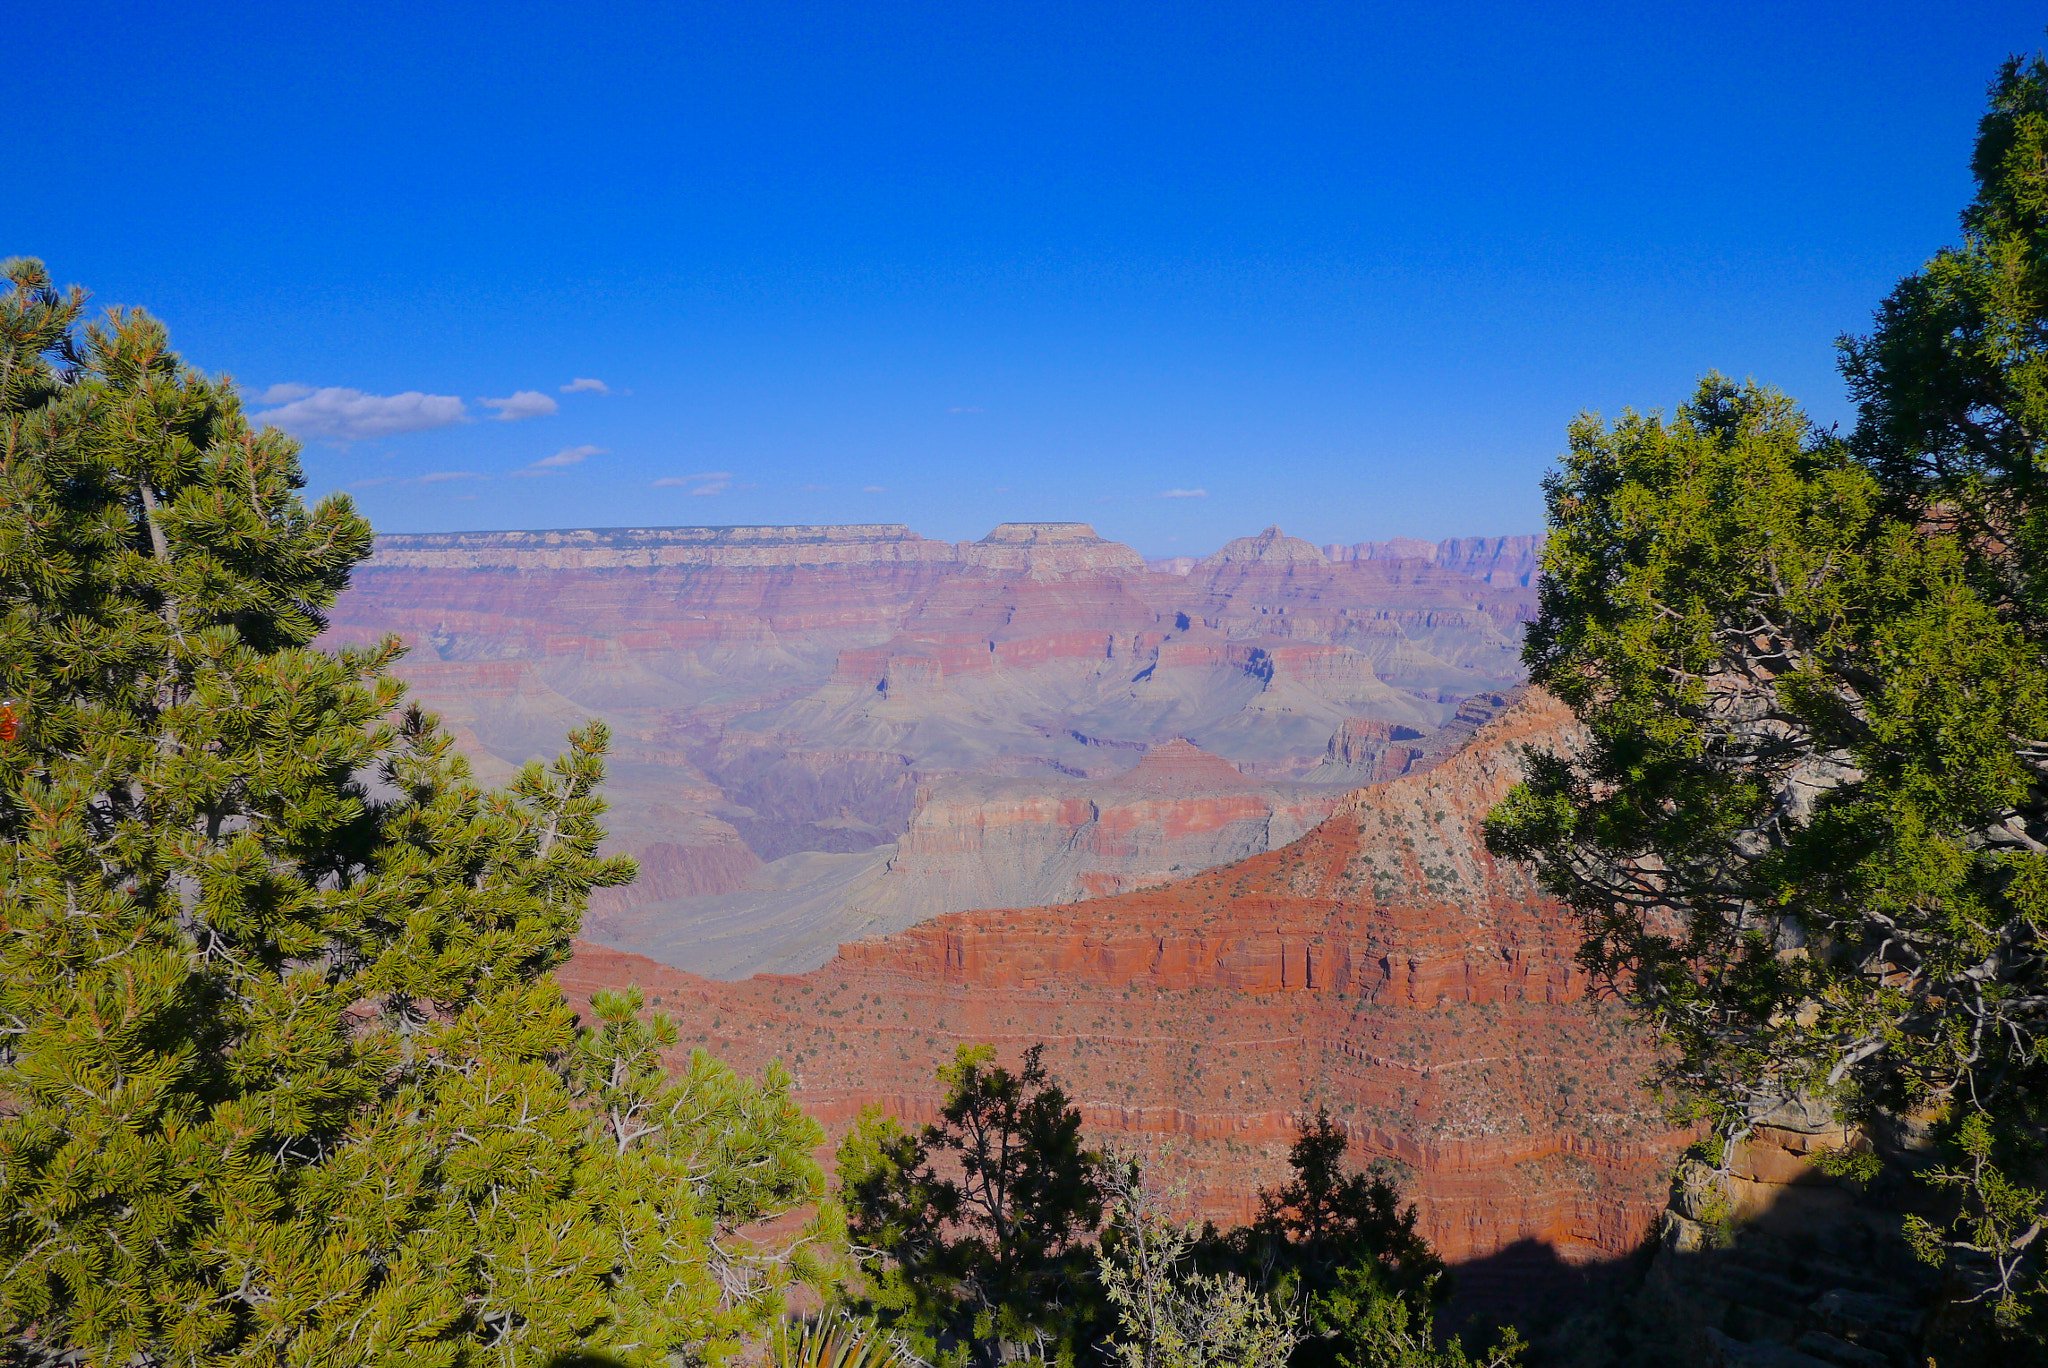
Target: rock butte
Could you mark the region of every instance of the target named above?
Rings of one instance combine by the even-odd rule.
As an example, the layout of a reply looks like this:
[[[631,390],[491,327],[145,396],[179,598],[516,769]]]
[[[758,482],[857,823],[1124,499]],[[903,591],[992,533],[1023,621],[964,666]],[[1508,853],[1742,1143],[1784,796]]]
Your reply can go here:
[[[414,648],[400,670],[492,780],[559,748],[563,731],[594,715],[611,723],[615,745],[608,791],[613,848],[641,859],[642,879],[595,902],[591,934],[715,974],[816,966],[838,941],[945,910],[1051,902],[1143,884],[1270,847],[1320,818],[1343,788],[1417,767],[1460,734],[1459,710],[1519,682],[1518,625],[1533,609],[1533,538],[1358,545],[1336,559],[1273,528],[1164,573],[1083,523],[1005,523],[977,542],[932,541],[898,525],[600,529],[386,536],[335,609],[329,643],[402,635]],[[1185,742],[1217,758],[1139,796],[1104,786],[1154,748]]]
[[[1080,1105],[1095,1140],[1155,1150],[1169,1141],[1209,1215],[1233,1221],[1251,1214],[1256,1188],[1280,1180],[1295,1118],[1325,1102],[1350,1132],[1354,1160],[1392,1160],[1431,1240],[1453,1261],[1479,1260],[1532,1240],[1568,1265],[1620,1256],[1636,1248],[1657,1222],[1673,1157],[1690,1137],[1670,1131],[1638,1081],[1653,1063],[1653,1045],[1621,1012],[1596,1005],[1574,960],[1575,924],[1516,867],[1495,864],[1481,843],[1482,816],[1517,778],[1521,745],[1569,746],[1573,719],[1547,696],[1532,693],[1477,729],[1471,743],[1426,771],[1357,792],[1295,842],[1161,887],[1058,906],[946,914],[894,934],[847,944],[813,972],[717,982],[587,943],[557,976],[579,1008],[595,990],[637,983],[681,1024],[684,1040],[752,1071],[780,1058],[795,1071],[803,1104],[838,1134],[869,1103],[914,1120],[931,1117],[938,1093],[932,1070],[962,1042],[994,1042],[1009,1060],[1036,1041]],[[1207,763],[1176,750],[1170,764]]]

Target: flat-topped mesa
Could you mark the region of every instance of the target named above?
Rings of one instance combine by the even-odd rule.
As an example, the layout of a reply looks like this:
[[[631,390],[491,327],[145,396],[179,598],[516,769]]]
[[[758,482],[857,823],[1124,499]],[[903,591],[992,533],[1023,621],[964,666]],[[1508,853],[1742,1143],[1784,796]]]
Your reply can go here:
[[[722,526],[534,530],[380,535],[368,567],[436,569],[594,569],[678,566],[765,567],[800,565],[868,564],[906,561],[952,563],[961,558],[954,544],[922,537],[901,524],[851,524],[843,525]]]
[[[1303,539],[1285,535],[1278,526],[1270,526],[1256,536],[1232,539],[1222,549],[1195,563],[1195,572],[1219,570],[1231,565],[1241,568],[1253,565],[1281,568],[1299,564],[1321,568],[1328,565],[1324,555],[1317,547]]]
[[[1146,568],[1144,559],[1132,547],[1100,537],[1090,524],[1071,522],[1003,523],[978,542],[959,544],[960,560],[969,567],[1006,574],[1020,573],[1035,579],[1143,572]]]

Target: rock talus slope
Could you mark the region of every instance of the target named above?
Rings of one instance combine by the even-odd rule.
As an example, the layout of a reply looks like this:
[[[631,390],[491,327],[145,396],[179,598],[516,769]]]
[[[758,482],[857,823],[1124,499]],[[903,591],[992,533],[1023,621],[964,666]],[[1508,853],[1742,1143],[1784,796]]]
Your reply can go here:
[[[1568,1262],[1623,1254],[1643,1239],[1664,1203],[1664,1174],[1684,1137],[1670,1132],[1640,1084],[1653,1048],[1620,1011],[1598,1007],[1573,959],[1575,927],[1518,869],[1496,864],[1482,847],[1480,821],[1518,774],[1519,745],[1568,742],[1572,719],[1545,696],[1532,694],[1481,727],[1470,744],[1429,771],[1361,791],[1294,843],[1165,886],[1053,907],[947,914],[891,935],[845,945],[827,965],[808,973],[716,983],[622,952],[586,944],[559,976],[573,1000],[632,980],[681,1021],[683,1038],[751,1070],[779,1057],[796,1071],[802,1103],[837,1131],[870,1103],[916,1120],[931,1116],[938,1094],[932,1071],[961,1042],[992,1042],[1010,1059],[1035,1042],[1079,1103],[1096,1141],[1173,1150],[1210,1215],[1234,1221],[1252,1213],[1257,1187],[1280,1180],[1295,1118],[1324,1103],[1350,1132],[1354,1159],[1393,1162],[1431,1240],[1455,1261],[1535,1240]]]

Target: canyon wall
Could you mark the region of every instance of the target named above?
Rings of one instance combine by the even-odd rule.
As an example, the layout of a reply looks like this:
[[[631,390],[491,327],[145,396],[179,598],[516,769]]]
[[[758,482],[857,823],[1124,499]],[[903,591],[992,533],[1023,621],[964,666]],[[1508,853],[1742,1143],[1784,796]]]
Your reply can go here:
[[[1311,544],[1270,529],[1168,574],[1081,523],[1013,523],[964,544],[926,539],[901,526],[607,529],[386,536],[335,608],[328,644],[398,634],[412,647],[399,670],[490,779],[557,750],[568,727],[599,717],[612,726],[610,847],[642,860],[643,879],[593,905],[591,932],[714,973],[815,966],[852,928],[887,929],[945,909],[1052,901],[1122,887],[1264,849],[1325,809],[1282,788],[1304,782],[1341,788],[1401,770],[1398,748],[1451,726],[1465,700],[1514,686],[1520,625],[1534,602],[1526,585],[1489,581],[1424,557],[1330,561]],[[1281,785],[1251,804],[1283,819],[1233,817],[1208,836],[1163,810],[1133,826],[1166,834],[1118,844],[1064,819],[1075,781],[1107,783],[1154,748],[1184,741],[1220,758],[1256,785]],[[994,843],[931,863],[939,832]],[[1034,853],[1066,844],[1056,872]],[[992,804],[985,822],[962,815],[979,802]],[[1034,859],[1036,872],[990,877]]]
[[[1253,1212],[1258,1187],[1280,1181],[1296,1119],[1324,1103],[1350,1133],[1354,1161],[1388,1160],[1422,1212],[1422,1230],[1452,1261],[1478,1260],[1533,1241],[1566,1264],[1626,1254],[1648,1234],[1665,1202],[1665,1174],[1686,1136],[1670,1132],[1640,1081],[1656,1061],[1652,1044],[1621,1011],[1600,1005],[1574,960],[1576,925],[1517,868],[1495,863],[1481,841],[1482,817],[1519,774],[1521,745],[1570,745],[1571,717],[1541,694],[1520,699],[1474,729],[1471,742],[1430,769],[1348,795],[1313,829],[1286,845],[1161,886],[1056,906],[952,913],[849,945],[815,971],[719,983],[598,945],[584,945],[558,977],[578,1004],[598,989],[636,982],[681,1023],[683,1039],[751,1071],[779,1058],[795,1070],[801,1102],[838,1134],[870,1103],[917,1121],[931,1116],[939,1095],[933,1071],[962,1042],[992,1042],[1009,1061],[1035,1042],[1079,1104],[1095,1141],[1173,1153],[1210,1216],[1240,1221]]]
[[[1347,545],[1331,544],[1321,549],[1331,563],[1383,559],[1418,559],[1480,579],[1490,585],[1530,587],[1536,582],[1544,540],[1541,536],[1524,536],[1458,538],[1432,543],[1410,538],[1396,538],[1383,542],[1364,542]]]

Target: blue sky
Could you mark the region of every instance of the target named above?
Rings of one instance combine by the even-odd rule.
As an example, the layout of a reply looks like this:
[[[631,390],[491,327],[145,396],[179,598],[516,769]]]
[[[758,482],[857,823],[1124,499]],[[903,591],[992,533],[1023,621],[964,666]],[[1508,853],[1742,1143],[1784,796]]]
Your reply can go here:
[[[1711,367],[1780,384],[1829,422],[1847,417],[1830,341],[1863,325],[1884,289],[1954,235],[1982,92],[2004,54],[2041,45],[2043,10],[2017,4],[1289,6],[1259,5],[146,5],[73,2],[10,20],[18,170],[0,210],[0,251],[42,255],[61,279],[163,315],[188,361],[233,376],[304,435],[312,494],[348,487],[380,530],[873,521],[964,539],[1005,520],[1081,519],[1152,554],[1199,552],[1271,522],[1320,542],[1536,531],[1542,478],[1575,411],[1671,406]]]

